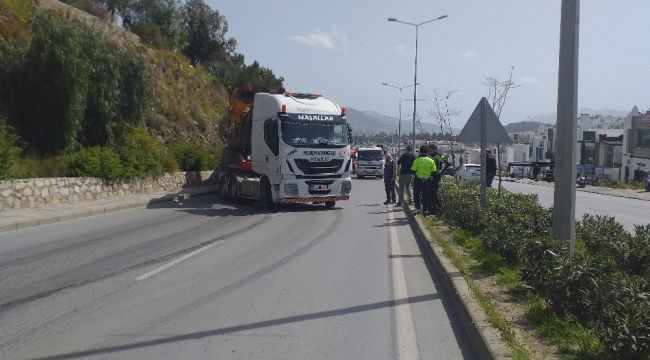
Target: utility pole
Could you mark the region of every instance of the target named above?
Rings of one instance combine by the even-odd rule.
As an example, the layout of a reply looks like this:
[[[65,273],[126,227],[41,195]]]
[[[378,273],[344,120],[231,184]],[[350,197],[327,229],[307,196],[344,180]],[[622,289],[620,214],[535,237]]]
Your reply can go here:
[[[402,112],[401,104],[402,100],[402,90],[413,86],[419,85],[415,83],[410,85],[404,86],[398,86],[390,84],[386,82],[383,82],[382,85],[392,88],[397,89],[399,93],[398,94],[398,107],[399,111],[398,128],[398,145],[397,152],[398,156],[399,156],[401,149],[401,132]],[[415,147],[414,144],[413,147]]]
[[[575,214],[576,186],[575,182],[576,172],[577,109],[579,34],[579,8],[580,0],[563,0],[561,8],[561,25],[558,82],[557,123],[557,150],[555,160],[555,181],[553,219],[553,232],[556,239],[565,241],[570,255],[575,254]]]

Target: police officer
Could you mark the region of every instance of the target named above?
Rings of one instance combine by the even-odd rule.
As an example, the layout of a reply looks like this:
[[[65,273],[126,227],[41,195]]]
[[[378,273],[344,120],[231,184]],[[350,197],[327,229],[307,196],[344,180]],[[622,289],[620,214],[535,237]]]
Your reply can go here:
[[[421,210],[424,215],[428,215],[431,211],[431,202],[432,198],[431,191],[431,175],[437,171],[435,162],[432,158],[428,156],[428,146],[422,144],[419,155],[414,161],[411,170],[415,173],[414,194],[416,208]]]
[[[429,153],[435,163],[436,167],[436,172],[432,174],[431,181],[431,207],[432,213],[435,213],[439,208],[441,204],[438,192],[441,179],[441,171],[445,160],[443,155],[439,153],[436,144],[430,145]]]

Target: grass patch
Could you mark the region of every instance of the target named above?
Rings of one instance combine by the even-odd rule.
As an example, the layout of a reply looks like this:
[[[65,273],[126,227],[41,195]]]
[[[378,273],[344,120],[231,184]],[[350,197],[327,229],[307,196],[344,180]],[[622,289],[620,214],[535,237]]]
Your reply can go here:
[[[585,328],[572,318],[563,318],[559,317],[550,309],[546,305],[543,300],[536,298],[531,298],[527,306],[525,313],[525,320],[531,325],[536,326],[536,333],[540,336],[549,340],[558,347],[563,359],[575,359],[577,360],[597,358],[602,349],[594,333],[590,330]]]
[[[23,23],[26,23],[29,19],[34,7],[33,1],[29,0],[0,0],[0,7],[3,7],[7,9],[18,19]]]
[[[602,353],[602,348],[593,331],[582,326],[573,318],[561,318],[545,305],[544,301],[532,293],[531,289],[522,279],[520,270],[516,267],[507,264],[501,256],[487,249],[481,239],[464,230],[453,229],[447,230],[445,222],[435,219],[420,217],[437,245],[441,247],[444,255],[448,257],[459,270],[467,282],[469,287],[493,326],[499,330],[503,339],[510,348],[514,359],[529,359],[531,355],[524,345],[518,340],[512,327],[500,313],[490,296],[483,292],[468,275],[479,273],[493,274],[496,283],[506,287],[509,294],[520,299],[521,303],[525,308],[525,321],[530,325],[534,326],[536,335],[541,338],[546,339],[557,347],[562,359],[575,360],[597,359]],[[461,246],[467,254],[461,254],[456,246]]]
[[[637,182],[627,183],[622,181],[612,180],[610,181],[602,181],[598,186],[617,189],[642,190],[646,188],[642,182]]]
[[[510,347],[512,359],[523,360],[530,359],[530,353],[525,347],[517,338],[513,329],[504,317],[501,315],[489,296],[482,292],[476,284],[468,275],[474,272],[478,269],[484,270],[484,266],[491,270],[497,263],[502,264],[503,260],[497,261],[483,246],[479,246],[476,241],[478,239],[472,236],[467,232],[458,230],[452,231],[451,235],[452,241],[448,240],[441,232],[440,226],[444,224],[431,218],[426,218],[420,217],[428,231],[436,242],[442,249],[444,255],[448,257],[459,270],[465,279],[474,296],[487,316],[490,323],[500,331],[502,339]],[[459,255],[453,248],[452,242],[457,244],[467,246],[471,254],[478,254],[482,256],[481,260],[477,259],[472,259],[468,256]]]

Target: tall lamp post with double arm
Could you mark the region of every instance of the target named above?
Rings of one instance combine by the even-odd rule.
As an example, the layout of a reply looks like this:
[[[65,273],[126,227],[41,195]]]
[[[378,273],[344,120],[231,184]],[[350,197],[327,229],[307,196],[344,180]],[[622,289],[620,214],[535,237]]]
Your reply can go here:
[[[442,15],[437,18],[422,22],[417,24],[398,20],[397,18],[388,18],[388,22],[396,22],[408,25],[415,27],[415,61],[414,80],[413,84],[414,89],[413,102],[413,146],[415,149],[416,133],[416,120],[417,104],[416,106],[417,98],[417,74],[418,52],[418,42],[419,26],[427,24],[435,21],[444,19],[448,17],[447,15]]]
[[[399,156],[401,149],[401,131],[402,113],[401,109],[402,95],[402,90],[414,86],[419,85],[417,84],[413,84],[405,86],[398,86],[383,82],[382,85],[392,88],[397,89],[399,93],[399,108],[398,131],[398,137],[397,152],[398,156]]]

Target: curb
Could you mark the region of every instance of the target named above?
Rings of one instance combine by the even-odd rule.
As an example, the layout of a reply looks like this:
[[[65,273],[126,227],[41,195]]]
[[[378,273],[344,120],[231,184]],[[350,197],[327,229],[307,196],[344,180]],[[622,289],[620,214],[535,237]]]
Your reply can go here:
[[[576,189],[576,191],[607,196],[610,196],[620,198],[624,198],[642,201],[650,201],[650,199],[643,198],[631,195],[621,194],[617,194],[607,193],[595,190],[583,188],[581,189]],[[510,182],[525,185],[531,185],[552,188],[555,186],[546,185],[542,185],[534,183],[523,182],[512,180],[507,181]]]
[[[503,351],[498,351],[497,347],[503,349],[509,349],[502,341],[500,332],[489,324],[486,316],[474,298],[468,285],[463,276],[455,266],[442,253],[437,247],[421,222],[413,213],[409,205],[404,210],[427,265],[436,272],[445,291],[467,337],[470,344],[478,358],[488,360],[509,358]],[[481,311],[474,310],[469,306],[469,302],[475,302]],[[479,325],[488,323],[486,327]]]
[[[96,215],[143,207],[150,205],[174,200],[180,198],[186,200],[192,197],[212,193],[218,191],[212,186],[207,186],[206,188],[192,193],[183,193],[167,194],[158,198],[154,198],[144,201],[133,202],[120,205],[116,205],[95,209],[91,209],[59,216],[53,216],[48,218],[24,220],[4,225],[0,225],[0,233],[32,227],[50,224],[72,220],[86,217]]]

